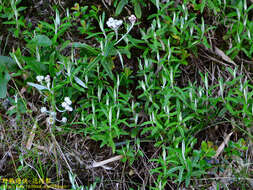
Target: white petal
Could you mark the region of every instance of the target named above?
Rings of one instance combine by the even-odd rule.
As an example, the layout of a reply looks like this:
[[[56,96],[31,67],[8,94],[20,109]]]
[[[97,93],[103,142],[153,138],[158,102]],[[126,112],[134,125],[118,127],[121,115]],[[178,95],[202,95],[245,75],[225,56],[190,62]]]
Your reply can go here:
[[[41,113],[43,113],[47,112],[47,108],[45,107],[41,107]]]
[[[117,27],[118,25],[118,27],[122,25],[123,21],[121,20],[117,20],[116,25]]]
[[[63,108],[65,108],[69,105],[65,102],[61,102],[63,103],[61,104]]]
[[[65,97],[64,100],[68,105],[71,105],[72,103],[69,97]]]
[[[37,76],[36,79],[38,82],[42,82],[44,80],[44,76]]]
[[[65,108],[66,110],[71,112],[72,110],[73,112],[73,108],[67,105]]]

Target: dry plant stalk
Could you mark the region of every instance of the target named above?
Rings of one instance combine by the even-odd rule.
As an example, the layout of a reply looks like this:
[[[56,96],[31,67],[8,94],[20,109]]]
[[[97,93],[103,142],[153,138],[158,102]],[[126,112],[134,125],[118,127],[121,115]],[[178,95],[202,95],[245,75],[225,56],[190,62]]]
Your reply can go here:
[[[218,148],[215,155],[214,154],[213,158],[217,159],[217,158],[224,149],[230,139],[230,138],[233,133],[232,131],[231,133],[230,133],[226,136],[224,140]]]
[[[36,120],[30,133],[30,136],[27,142],[26,147],[29,151],[30,150],[32,146],[33,140],[35,135],[35,131],[37,127],[37,120]]]
[[[98,162],[94,162],[92,165],[87,167],[87,169],[98,167],[104,166],[105,165],[111,162],[117,161],[123,158],[123,156],[121,155],[117,155],[119,156],[116,156],[106,160]]]

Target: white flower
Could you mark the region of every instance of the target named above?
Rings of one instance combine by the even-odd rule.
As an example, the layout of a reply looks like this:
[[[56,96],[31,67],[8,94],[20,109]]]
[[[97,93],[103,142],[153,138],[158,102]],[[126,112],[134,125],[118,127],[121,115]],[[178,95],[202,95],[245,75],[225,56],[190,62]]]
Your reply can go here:
[[[136,19],[135,15],[132,15],[128,18],[129,20],[132,24],[135,23]]]
[[[117,27],[120,27],[123,23],[123,21],[121,20],[115,20],[115,23]]]
[[[67,118],[65,117],[63,117],[61,121],[61,122],[66,123],[67,122]]]
[[[49,125],[53,125],[55,121],[54,118],[55,117],[49,116],[49,118],[48,116],[46,120]]]
[[[47,108],[45,107],[41,107],[41,113],[43,113],[47,112]]]
[[[44,80],[44,76],[36,76],[36,80],[40,83]]]
[[[70,106],[72,103],[69,97],[65,97],[64,100],[65,101],[61,103],[63,104],[61,104],[63,108],[65,108],[66,111],[73,111],[73,108]]]
[[[50,76],[48,74],[45,78],[46,83],[50,83]]]
[[[65,101],[67,105],[71,105],[72,103],[69,97],[65,97],[64,100]]]
[[[107,25],[107,26],[111,28],[112,27],[114,23],[114,20],[111,16],[106,23]]]
[[[111,16],[106,23],[108,27],[113,28],[111,29],[116,30],[124,23],[122,22],[124,21],[120,20],[113,19]]]
[[[66,111],[73,111],[73,109],[70,105],[72,104],[72,102],[69,97],[65,97],[64,100],[65,101],[61,103],[63,104],[61,104],[63,108],[65,108]]]
[[[65,108],[69,105],[65,102],[61,102],[63,103],[61,104],[63,108]]]
[[[73,110],[74,109],[70,106],[68,104],[65,108],[66,110],[72,112]]]

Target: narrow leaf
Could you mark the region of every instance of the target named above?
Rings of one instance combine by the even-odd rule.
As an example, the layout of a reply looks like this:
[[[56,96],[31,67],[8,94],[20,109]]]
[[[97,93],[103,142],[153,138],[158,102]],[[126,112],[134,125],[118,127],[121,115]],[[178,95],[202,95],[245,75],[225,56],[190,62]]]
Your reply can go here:
[[[121,0],[118,4],[115,12],[115,16],[118,16],[122,11],[122,10],[124,7],[128,2],[128,0]]]
[[[182,156],[185,162],[186,159],[185,158],[185,141],[183,139],[182,144]]]
[[[38,89],[39,90],[44,90],[48,89],[48,88],[42,85],[37,84],[29,82],[27,82],[27,84]]]
[[[8,82],[10,79],[10,74],[9,76],[8,72],[4,72],[3,74],[2,72],[2,75],[0,79],[0,98],[5,98],[7,93],[7,86]]]
[[[88,88],[84,82],[82,80],[75,76],[74,78],[77,83],[84,88]]]

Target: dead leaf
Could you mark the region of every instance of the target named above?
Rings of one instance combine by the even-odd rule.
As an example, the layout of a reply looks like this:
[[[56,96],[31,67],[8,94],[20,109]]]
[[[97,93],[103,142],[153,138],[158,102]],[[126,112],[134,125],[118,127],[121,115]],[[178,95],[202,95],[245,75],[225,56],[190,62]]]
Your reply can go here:
[[[213,158],[217,159],[217,158],[224,149],[230,139],[230,138],[233,133],[232,131],[231,133],[230,133],[226,136],[224,140],[218,148],[215,155],[214,154]]]
[[[234,61],[231,59],[229,58],[231,57],[229,57],[221,50],[217,47],[214,47],[215,53],[223,59],[223,60],[233,64],[236,65]]]
[[[131,176],[135,174],[134,170],[131,169],[129,172],[130,177]]]

